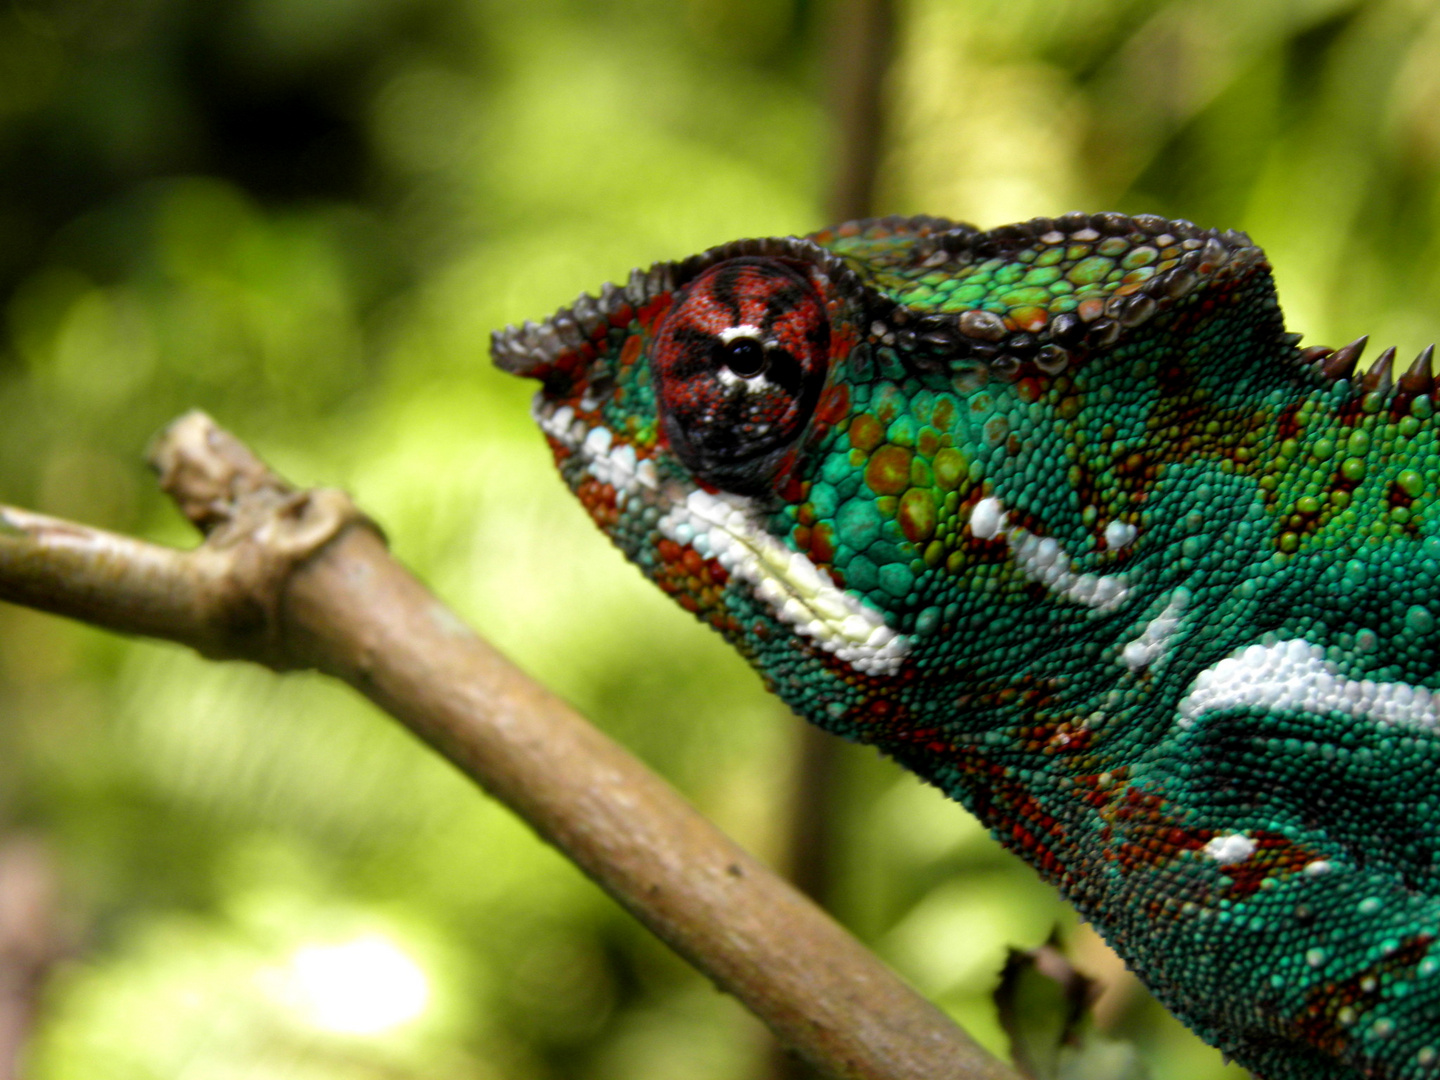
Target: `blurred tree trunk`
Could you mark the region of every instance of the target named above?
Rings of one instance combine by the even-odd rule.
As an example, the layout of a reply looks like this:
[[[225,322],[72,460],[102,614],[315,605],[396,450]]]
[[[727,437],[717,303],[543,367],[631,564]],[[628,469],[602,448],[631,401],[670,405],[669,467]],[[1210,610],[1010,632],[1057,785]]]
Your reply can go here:
[[[893,0],[833,0],[829,25],[830,41],[827,50],[828,102],[832,119],[832,163],[828,209],[835,223],[872,214],[875,183],[885,135],[884,81],[892,59],[896,18]]]
[[[58,896],[58,874],[48,847],[34,837],[13,834],[0,842],[0,1080],[19,1080],[23,1052],[33,1024],[46,977],[62,953],[61,930],[57,916]]]
[[[829,7],[826,90],[832,122],[832,168],[827,205],[829,220],[836,223],[872,215],[877,170],[884,139],[884,79],[890,63],[895,34],[895,12],[892,0],[835,0]],[[794,884],[828,911],[833,908],[835,877],[832,856],[837,847],[838,801],[835,796],[842,779],[843,756],[848,745],[812,724],[801,722],[788,830],[788,872]],[[781,1048],[772,1069],[773,1080],[811,1080],[819,1074]]]

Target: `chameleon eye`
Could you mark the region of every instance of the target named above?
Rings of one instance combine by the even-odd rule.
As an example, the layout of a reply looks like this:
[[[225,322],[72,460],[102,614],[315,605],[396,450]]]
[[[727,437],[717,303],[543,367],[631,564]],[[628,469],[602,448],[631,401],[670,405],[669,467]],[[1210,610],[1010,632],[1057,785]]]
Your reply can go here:
[[[723,489],[744,493],[766,489],[782,457],[804,431],[825,381],[830,326],[822,299],[806,275],[779,260],[742,257],[712,266],[677,294],[675,304],[658,327],[652,353],[662,422],[672,450],[697,477]]]
[[[762,373],[766,366],[766,357],[764,345],[755,339],[748,337],[737,337],[721,345],[720,362],[734,374],[742,378],[751,378]]]

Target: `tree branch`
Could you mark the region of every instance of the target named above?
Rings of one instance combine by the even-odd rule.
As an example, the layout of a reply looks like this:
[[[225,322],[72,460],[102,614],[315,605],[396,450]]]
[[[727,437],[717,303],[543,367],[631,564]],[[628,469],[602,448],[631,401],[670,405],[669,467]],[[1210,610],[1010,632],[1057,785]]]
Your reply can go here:
[[[339,491],[295,491],[202,413],[190,413],[162,434],[151,451],[163,487],[207,538],[194,550],[182,552],[0,505],[0,598],[129,633],[180,641],[209,657],[249,659],[280,670],[311,666],[343,679],[385,709],[518,814],[662,939],[766,1022],[782,1041],[831,1076],[861,1080],[1013,1080],[1015,1076],[900,980],[831,919],[707,822],[665,782],[482,641],[389,555],[379,530]]]

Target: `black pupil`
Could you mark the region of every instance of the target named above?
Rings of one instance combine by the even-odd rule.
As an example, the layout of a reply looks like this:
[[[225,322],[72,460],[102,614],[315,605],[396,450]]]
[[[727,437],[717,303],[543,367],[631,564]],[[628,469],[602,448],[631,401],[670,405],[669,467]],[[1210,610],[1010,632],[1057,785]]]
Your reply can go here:
[[[761,343],[752,338],[738,337],[724,344],[722,352],[722,363],[738,377],[749,378],[758,375],[766,368],[766,353]]]

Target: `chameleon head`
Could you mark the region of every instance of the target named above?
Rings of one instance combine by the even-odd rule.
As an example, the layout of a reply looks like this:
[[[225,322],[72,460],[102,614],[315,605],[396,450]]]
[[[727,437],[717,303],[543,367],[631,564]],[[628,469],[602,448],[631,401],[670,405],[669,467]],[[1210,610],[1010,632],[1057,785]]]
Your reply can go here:
[[[1180,359],[1192,353],[1286,347],[1263,256],[1241,234],[1218,234],[1158,218],[1076,214],[983,232],[926,217],[854,222],[804,238],[745,240],[631,275],[543,321],[495,333],[493,356],[502,369],[541,380],[533,409],[565,479],[600,527],[661,588],[728,637],[796,708],[842,733],[878,740],[877,729],[907,730],[909,711],[957,693],[946,687],[1032,649],[1033,605],[1054,601],[1056,633],[1068,639],[1088,620],[1115,616],[1130,596],[1121,564],[1134,553],[1144,492],[1121,490],[1152,475],[1170,427],[1195,413],[1221,431],[1248,378],[1274,378],[1264,367],[1193,392]],[[1091,431],[1124,457],[1113,466],[1078,451]],[[1075,471],[1086,500],[1054,497]]]
[[[833,570],[833,534],[800,521],[818,446],[849,414],[849,389],[837,376],[853,348],[864,289],[844,262],[806,240],[739,241],[684,262],[635,272],[624,289],[609,285],[544,322],[496,332],[492,348],[499,367],[543,382],[532,407],[564,478],[602,530],[659,586],[731,639],[775,681],[794,665],[772,653],[793,652],[797,634],[809,662],[834,663],[853,673],[881,676],[896,671],[906,651],[906,639],[887,624],[884,613],[844,589]]]

